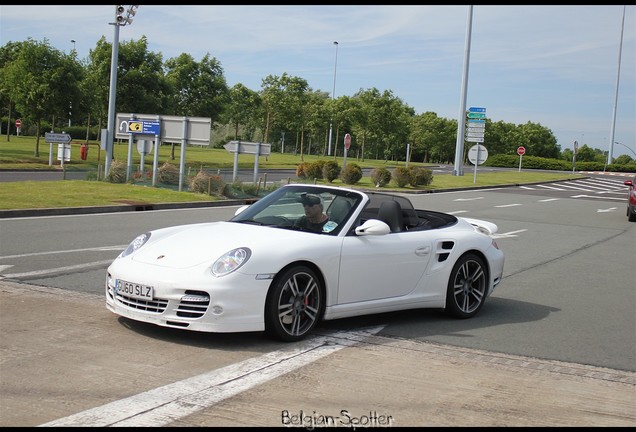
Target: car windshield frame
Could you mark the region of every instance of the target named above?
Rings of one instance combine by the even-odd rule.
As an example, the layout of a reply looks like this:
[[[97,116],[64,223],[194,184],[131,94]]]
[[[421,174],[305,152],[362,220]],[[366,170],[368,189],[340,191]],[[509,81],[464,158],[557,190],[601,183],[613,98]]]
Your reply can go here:
[[[361,192],[344,188],[325,187],[310,185],[294,185],[283,186],[270,193],[231,218],[229,222],[253,224],[281,229],[295,230],[323,235],[337,236],[341,233],[344,227],[348,225],[357,209],[368,200],[367,196]],[[329,221],[322,227],[322,231],[317,232],[306,229],[296,223],[305,215],[304,204],[308,200],[307,195],[312,203],[317,201],[315,197],[320,197],[320,202],[323,206],[323,212],[329,217]]]

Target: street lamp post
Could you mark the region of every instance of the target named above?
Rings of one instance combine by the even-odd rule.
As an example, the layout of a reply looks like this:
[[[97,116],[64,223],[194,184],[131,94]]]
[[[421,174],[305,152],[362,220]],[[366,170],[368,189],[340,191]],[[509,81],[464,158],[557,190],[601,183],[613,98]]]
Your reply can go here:
[[[68,115],[69,115],[68,122],[68,126],[70,129],[71,125],[72,107],[72,102],[69,102],[69,111]],[[71,53],[72,55],[75,51],[75,40],[70,40],[70,41],[73,45],[73,47]]]
[[[617,73],[615,89],[614,100],[612,115],[612,122],[610,134],[610,140],[609,151],[607,161],[608,164],[612,164],[613,160],[613,148],[615,128],[618,96],[620,75],[622,50],[624,29],[625,15],[625,10],[626,6],[624,6],[622,18],[621,32],[618,57]]]
[[[105,168],[104,174],[107,176],[109,172],[113,156],[113,152],[115,129],[115,109],[116,95],[117,75],[118,59],[119,37],[119,28],[132,23],[132,18],[136,13],[136,9],[139,5],[132,5],[126,10],[123,5],[117,5],[116,8],[115,22],[109,24],[114,26],[114,35],[112,47],[111,58],[110,85],[107,130]]]
[[[338,45],[338,41],[333,42],[336,48],[335,54],[334,73],[333,83],[332,100],[335,100],[336,78],[337,63]],[[333,121],[333,113],[330,118],[329,134],[328,141],[328,156],[331,156],[332,152],[332,143]]]
[[[622,146],[626,148],[631,151],[634,155],[636,158],[636,152],[626,145],[623,144],[619,142],[614,142],[614,143]]]

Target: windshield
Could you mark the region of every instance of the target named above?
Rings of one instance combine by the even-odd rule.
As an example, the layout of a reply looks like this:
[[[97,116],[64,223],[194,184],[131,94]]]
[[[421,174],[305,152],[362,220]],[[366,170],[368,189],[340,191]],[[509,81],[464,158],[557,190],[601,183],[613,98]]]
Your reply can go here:
[[[345,189],[320,187],[308,185],[292,185],[282,187],[269,194],[232,218],[231,222],[247,223],[323,234],[336,235],[342,230],[363,198],[361,193]]]

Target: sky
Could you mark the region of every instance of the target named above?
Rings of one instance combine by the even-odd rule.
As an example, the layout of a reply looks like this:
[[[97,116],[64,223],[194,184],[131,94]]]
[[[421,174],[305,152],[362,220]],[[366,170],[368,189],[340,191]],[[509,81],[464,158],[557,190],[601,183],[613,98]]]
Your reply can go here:
[[[229,87],[239,83],[260,92],[263,78],[285,74],[306,80],[310,88],[337,97],[373,88],[389,92],[420,114],[431,111],[444,118],[460,120],[464,107],[484,107],[489,120],[516,124],[537,123],[553,131],[561,150],[573,148],[575,142],[608,152],[613,137],[612,157],[626,154],[636,159],[636,6],[611,5],[603,6],[491,6],[487,5],[403,6],[298,5],[294,6],[222,5],[139,6],[131,24],[119,28],[119,43],[147,37],[149,51],[161,54],[164,61],[187,52],[198,62],[207,54],[219,60]],[[114,36],[115,5],[70,6],[4,5],[0,7],[0,45],[27,40],[48,41],[49,45],[67,54],[75,48],[79,59],[84,61],[101,37],[112,44]]]

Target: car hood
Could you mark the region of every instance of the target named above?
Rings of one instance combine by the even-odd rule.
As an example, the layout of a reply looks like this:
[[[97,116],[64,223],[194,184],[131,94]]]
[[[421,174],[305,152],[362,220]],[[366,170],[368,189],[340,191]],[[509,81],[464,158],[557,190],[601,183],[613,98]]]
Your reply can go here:
[[[254,252],[265,249],[273,251],[281,245],[298,245],[307,243],[307,236],[323,237],[312,233],[294,231],[277,228],[229,222],[213,222],[209,223],[178,226],[153,231],[149,242],[131,256],[133,262],[180,269],[197,266],[203,264],[211,264],[228,251],[240,247],[248,247]]]

